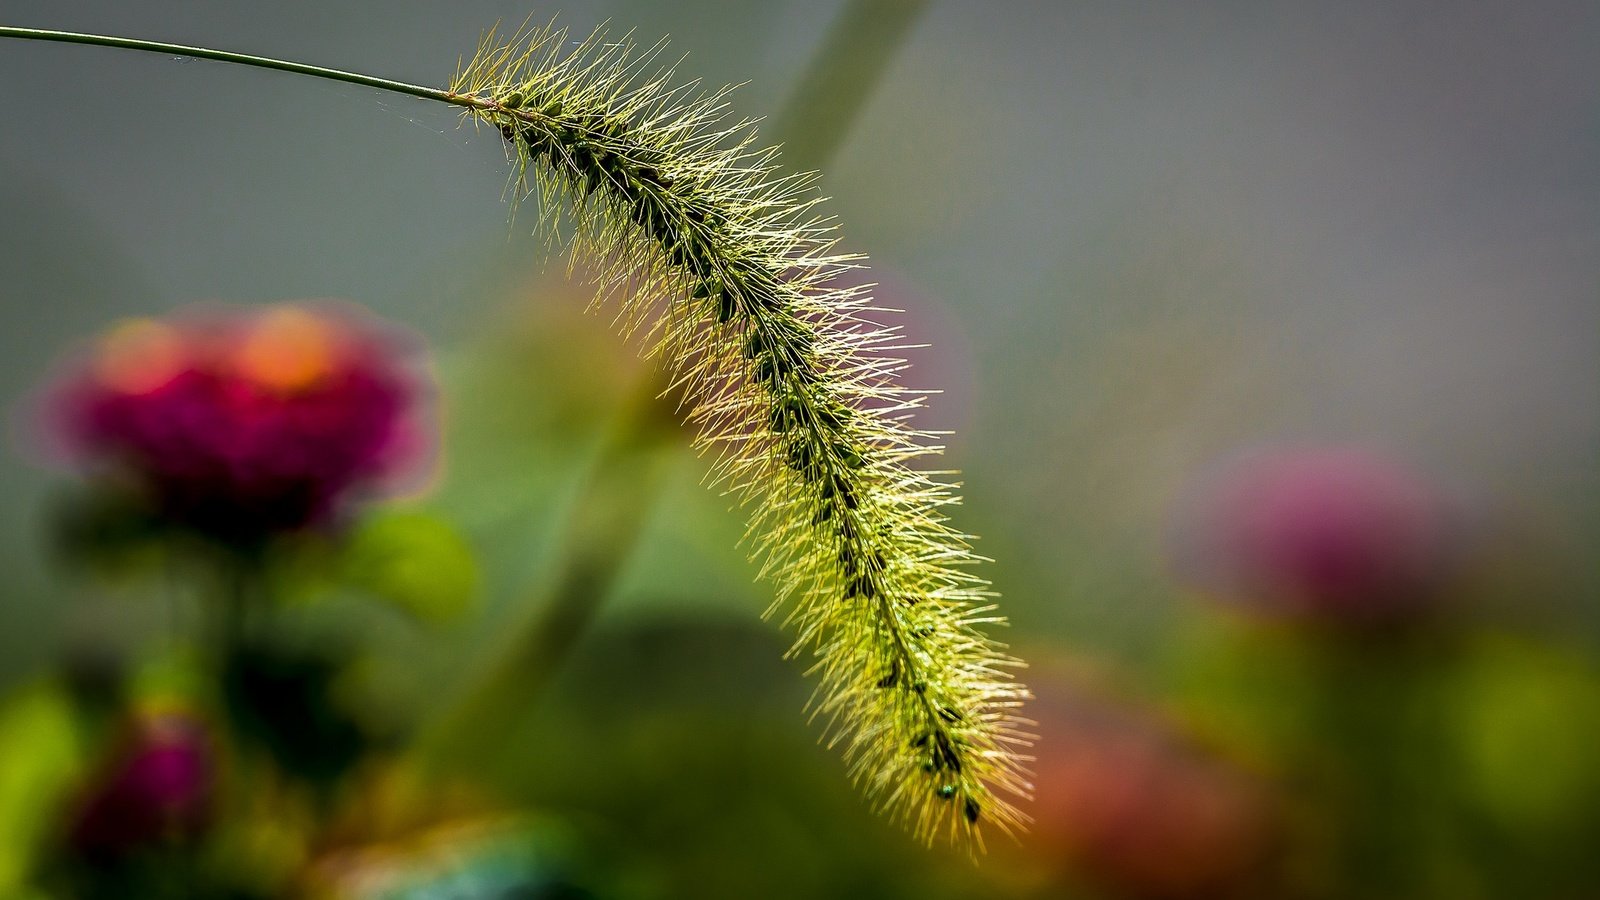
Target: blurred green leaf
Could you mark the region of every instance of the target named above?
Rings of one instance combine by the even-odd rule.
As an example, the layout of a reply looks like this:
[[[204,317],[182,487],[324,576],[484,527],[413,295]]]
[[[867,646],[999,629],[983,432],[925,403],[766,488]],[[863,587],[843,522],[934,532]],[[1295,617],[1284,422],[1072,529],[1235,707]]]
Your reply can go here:
[[[477,595],[480,577],[477,561],[470,547],[454,527],[437,517],[421,512],[398,512],[375,515],[364,523],[351,537],[342,562],[342,578],[348,585],[398,607],[425,623],[441,623],[458,617],[471,609]]]
[[[1498,819],[1517,830],[1548,834],[1549,830],[1569,826],[1594,812],[1600,802],[1600,769],[1595,762],[1595,748],[1600,745],[1600,677],[1580,660],[1556,648],[1506,637],[1482,641],[1456,684],[1456,717],[1467,768],[1467,780],[1479,803]]]
[[[11,697],[0,711],[0,813],[0,897],[25,896],[23,881],[28,876],[38,844],[47,828],[52,826],[58,802],[81,768],[82,754],[71,703],[63,690],[48,682],[27,687]]]

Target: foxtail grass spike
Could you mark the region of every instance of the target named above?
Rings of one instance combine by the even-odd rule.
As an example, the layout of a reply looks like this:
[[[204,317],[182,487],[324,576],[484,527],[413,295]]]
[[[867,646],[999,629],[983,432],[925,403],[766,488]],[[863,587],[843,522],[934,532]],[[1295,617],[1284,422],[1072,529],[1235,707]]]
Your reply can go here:
[[[729,122],[722,91],[704,93],[652,68],[661,51],[595,35],[573,47],[560,30],[543,30],[500,41],[492,32],[454,80],[451,91],[475,101],[465,112],[501,133],[516,166],[517,195],[531,191],[552,234],[567,233],[573,255],[618,304],[624,332],[646,334],[653,352],[670,366],[702,448],[716,454],[713,481],[728,485],[752,512],[747,536],[798,637],[792,654],[810,656],[818,684],[811,709],[827,723],[830,743],[842,745],[853,777],[876,803],[929,843],[939,834],[980,849],[983,824],[1010,831],[1026,821],[1015,804],[1030,792],[1022,754],[1030,740],[1014,711],[1029,694],[1011,675],[1021,664],[979,629],[999,624],[988,583],[971,571],[978,559],[944,513],[957,499],[951,486],[911,465],[939,448],[908,420],[923,398],[896,383],[898,327],[879,324],[867,289],[843,280],[862,260],[839,251],[835,222],[819,212],[814,174],[781,174],[775,149],[759,149],[751,122]]]
[[[797,635],[791,655],[809,655],[818,683],[811,705],[833,745],[842,745],[852,776],[874,802],[929,843],[942,835],[977,852],[987,824],[1009,833],[1026,824],[1028,723],[1016,714],[1029,692],[1011,674],[1023,665],[980,629],[1002,624],[966,536],[951,526],[944,511],[958,501],[953,486],[912,464],[940,450],[910,419],[923,398],[896,383],[898,327],[880,324],[867,289],[848,277],[862,259],[839,251],[835,221],[820,212],[814,174],[783,174],[774,148],[759,148],[751,122],[728,120],[724,91],[702,92],[694,83],[674,85],[671,67],[658,67],[662,44],[644,49],[597,34],[572,46],[563,30],[522,31],[502,42],[492,30],[446,90],[279,59],[133,38],[0,26],[0,38],[78,43],[207,59],[334,80],[454,105],[498,131],[515,163],[515,196],[535,194],[548,235],[564,236],[605,297],[615,298],[626,333],[642,332],[673,373],[702,449],[717,454],[713,480],[728,485],[751,511],[747,540],[779,595],[776,603]]]

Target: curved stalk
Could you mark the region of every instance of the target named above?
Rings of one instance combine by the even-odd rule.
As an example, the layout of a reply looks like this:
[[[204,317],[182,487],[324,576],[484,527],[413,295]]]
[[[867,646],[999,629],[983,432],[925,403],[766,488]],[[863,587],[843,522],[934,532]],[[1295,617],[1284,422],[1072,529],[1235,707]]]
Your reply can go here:
[[[5,26],[0,26],[0,38],[66,43],[150,52],[166,55],[208,60],[278,71],[363,86],[469,108],[479,105],[477,98],[462,97],[445,90],[341,70],[274,58],[201,47],[99,34]]]
[[[995,615],[988,583],[969,570],[980,561],[943,512],[958,500],[951,485],[910,464],[941,449],[908,421],[923,397],[896,384],[898,328],[879,324],[866,289],[844,283],[860,258],[838,252],[834,222],[816,213],[815,176],[779,174],[775,149],[757,150],[749,123],[726,123],[723,91],[700,97],[665,73],[644,74],[661,47],[643,52],[597,34],[572,48],[561,30],[519,34],[503,44],[491,32],[448,91],[260,56],[99,35],[0,27],[0,37],[73,42],[210,59],[355,84],[455,105],[502,134],[521,183],[542,196],[541,214],[552,227],[565,217],[572,227],[571,248],[591,260],[601,290],[621,297],[625,330],[646,332],[674,373],[703,447],[719,452],[717,477],[753,507],[749,538],[798,635],[794,653],[810,652],[820,682],[814,704],[866,792],[930,842],[938,831],[980,847],[980,821],[1008,830],[1027,820],[1014,804],[1030,792],[1021,751],[1030,741],[1014,711],[1030,695],[1010,674],[1022,665],[982,631],[1005,620]]]

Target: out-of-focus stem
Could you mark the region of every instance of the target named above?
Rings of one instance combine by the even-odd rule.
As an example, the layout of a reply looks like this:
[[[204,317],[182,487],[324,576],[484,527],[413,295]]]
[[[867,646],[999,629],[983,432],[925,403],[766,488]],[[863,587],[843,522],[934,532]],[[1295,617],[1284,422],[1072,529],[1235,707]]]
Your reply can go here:
[[[812,58],[769,136],[782,145],[785,162],[796,169],[820,169],[839,148],[888,66],[928,4],[926,0],[851,0],[832,26],[821,48]]]
[[[224,671],[245,640],[250,610],[260,599],[262,572],[260,566],[232,552],[220,551],[211,556],[215,595],[214,602],[201,604],[210,611],[208,632],[202,639],[210,642],[209,651],[217,673]]]
[[[565,535],[546,600],[537,604],[527,621],[511,629],[513,635],[467,688],[462,700],[424,728],[413,750],[423,762],[434,762],[479,749],[476,737],[499,729],[507,718],[524,710],[574,649],[598,613],[628,557],[633,553],[648,509],[658,496],[673,456],[666,451],[678,443],[678,427],[657,396],[660,385],[656,378],[644,376],[635,385],[574,503],[574,511]]]

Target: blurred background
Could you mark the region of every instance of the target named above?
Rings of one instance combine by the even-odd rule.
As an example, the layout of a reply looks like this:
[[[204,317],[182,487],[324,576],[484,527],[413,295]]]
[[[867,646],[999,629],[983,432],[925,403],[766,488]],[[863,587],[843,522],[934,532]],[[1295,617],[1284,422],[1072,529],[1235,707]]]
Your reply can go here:
[[[1600,552],[1600,6],[1579,2],[1269,4],[785,2],[130,3],[0,0],[0,24],[84,30],[222,47],[442,86],[496,19],[669,35],[684,78],[744,83],[731,102],[824,176],[828,205],[914,340],[910,385],[941,390],[920,422],[953,431],[946,460],[964,473],[958,526],[978,535],[1037,701],[1036,827],[1018,842],[995,838],[983,860],[917,844],[869,811],[802,713],[810,689],[740,544],[743,524],[654,393],[661,381],[531,230],[533,211],[508,224],[501,142],[434,104],[269,72],[86,47],[0,42],[0,395],[10,426],[0,461],[0,896],[1444,898],[1600,896]],[[293,357],[304,334],[382,334],[351,365],[404,356],[431,461],[342,518],[337,539],[298,542],[250,570],[276,599],[242,623],[222,663],[205,657],[219,567],[128,520],[102,482],[51,446],[52,385],[111,351],[95,341],[131,317],[192,323],[199,303]],[[312,330],[258,310],[332,309]]]

